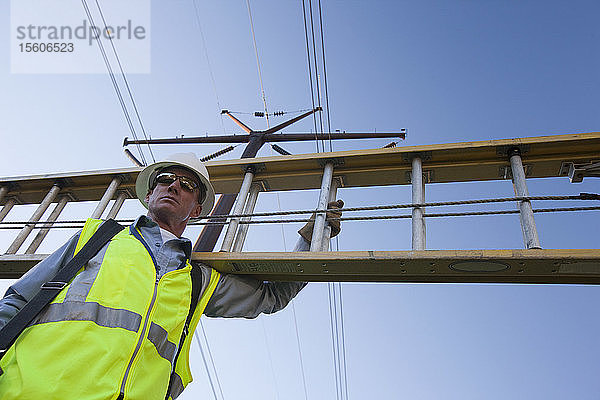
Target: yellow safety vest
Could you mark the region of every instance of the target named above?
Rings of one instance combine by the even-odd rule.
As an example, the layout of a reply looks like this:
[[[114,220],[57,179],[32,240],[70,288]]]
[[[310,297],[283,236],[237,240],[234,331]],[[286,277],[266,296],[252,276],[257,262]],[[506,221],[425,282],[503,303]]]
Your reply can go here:
[[[118,399],[163,400],[166,395],[177,349],[189,310],[191,298],[191,266],[188,261],[182,268],[167,273],[158,280],[153,259],[139,231],[132,226],[117,234],[105,248],[101,263],[90,262],[25,329],[0,362],[0,399],[36,400],[41,399],[114,400]],[[208,286],[202,294],[190,324],[189,330],[174,368],[175,377],[168,397],[175,399],[192,379],[189,363],[189,353],[192,335],[221,275],[213,269]],[[101,221],[89,219],[81,233],[75,252],[79,251],[100,225]]]

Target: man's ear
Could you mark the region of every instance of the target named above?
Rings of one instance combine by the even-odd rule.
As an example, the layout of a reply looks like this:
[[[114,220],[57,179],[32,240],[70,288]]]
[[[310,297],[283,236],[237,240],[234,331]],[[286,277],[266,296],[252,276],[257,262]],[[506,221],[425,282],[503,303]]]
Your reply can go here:
[[[190,214],[190,218],[196,218],[201,215],[202,207],[202,205],[198,203],[191,212]]]
[[[147,204],[149,202],[149,198],[152,192],[152,189],[149,189],[146,195],[145,200]]]

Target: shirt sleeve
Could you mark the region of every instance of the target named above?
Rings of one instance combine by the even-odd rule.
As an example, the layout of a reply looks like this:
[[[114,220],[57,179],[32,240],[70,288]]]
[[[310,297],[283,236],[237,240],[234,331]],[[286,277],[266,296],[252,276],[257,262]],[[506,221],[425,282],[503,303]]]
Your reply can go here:
[[[53,278],[57,271],[65,265],[73,256],[76,245],[79,238],[79,232],[56,251],[40,262],[26,273],[16,282],[8,288],[4,296],[0,301],[0,328],[4,326],[23,306],[37,294],[40,289],[41,285]]]
[[[215,290],[204,311],[205,315],[211,317],[235,317],[254,318],[263,313],[270,314],[283,309],[307,283],[303,282],[266,282],[250,277],[232,274],[222,274]],[[300,237],[294,251],[307,251],[311,245],[306,240]]]

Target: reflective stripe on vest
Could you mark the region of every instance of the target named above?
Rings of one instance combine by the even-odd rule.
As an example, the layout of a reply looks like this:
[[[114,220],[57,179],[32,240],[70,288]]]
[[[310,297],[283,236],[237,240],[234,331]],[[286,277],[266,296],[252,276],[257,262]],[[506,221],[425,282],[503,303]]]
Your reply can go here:
[[[171,371],[175,369],[180,378],[181,385],[169,395],[175,398],[191,380],[188,360],[192,334],[186,338],[175,367],[172,362],[188,311],[191,291],[190,264],[166,274],[157,282],[154,263],[143,243],[132,235],[130,230],[122,230],[22,333],[0,362],[0,367],[4,372],[0,381],[0,397],[4,400],[30,398],[73,398],[82,399],[115,398],[124,389],[124,399],[133,398],[164,400]],[[218,272],[212,271],[210,281],[202,294],[190,325],[190,333],[195,328],[220,276]],[[80,235],[77,252],[96,230],[101,221],[89,219]]]
[[[189,363],[189,355],[193,333],[196,329],[202,314],[215,290],[221,274],[215,270],[211,270],[211,277],[207,287],[202,294],[197,305],[196,310],[190,323],[189,333],[184,343],[175,367],[175,378],[169,396],[172,399],[176,399],[187,385],[193,380]]]
[[[29,326],[46,323],[64,321],[90,321],[100,326],[112,328],[122,328],[130,331],[137,332],[140,326],[142,317],[138,313],[123,309],[117,309],[106,307],[94,302],[67,302],[65,303],[55,303],[49,304],[45,312],[37,316]]]
[[[185,387],[180,376],[176,373],[175,372],[173,382],[171,388],[170,399],[175,399],[182,393],[185,388]]]
[[[163,328],[159,325],[152,322],[147,336],[148,340],[154,344],[159,355],[163,358],[167,360],[172,363],[176,353],[177,345],[173,343],[168,340],[168,332]]]

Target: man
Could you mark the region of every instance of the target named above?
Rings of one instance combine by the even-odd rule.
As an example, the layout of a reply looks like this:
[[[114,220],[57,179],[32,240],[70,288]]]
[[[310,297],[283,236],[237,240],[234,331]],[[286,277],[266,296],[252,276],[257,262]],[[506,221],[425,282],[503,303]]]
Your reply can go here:
[[[200,297],[195,310],[191,301],[192,285],[191,242],[181,236],[188,222],[208,214],[212,208],[215,196],[206,168],[192,153],[173,155],[166,160],[146,167],[139,175],[136,182],[136,192],[140,200],[148,209],[148,216],[141,216],[129,227],[121,231],[90,260],[85,267],[26,328],[0,361],[0,399],[153,399],[176,398],[192,379],[188,361],[192,335],[202,314],[213,317],[240,317],[253,318],[262,313],[273,313],[283,308],[307,284],[300,282],[263,282],[251,278],[220,273],[205,265],[199,264],[201,274]],[[82,231],[11,286],[0,303],[0,327],[4,324],[81,249],[102,223],[98,220],[88,220]],[[301,237],[295,250],[306,250],[310,243]]]

